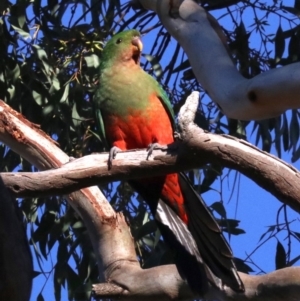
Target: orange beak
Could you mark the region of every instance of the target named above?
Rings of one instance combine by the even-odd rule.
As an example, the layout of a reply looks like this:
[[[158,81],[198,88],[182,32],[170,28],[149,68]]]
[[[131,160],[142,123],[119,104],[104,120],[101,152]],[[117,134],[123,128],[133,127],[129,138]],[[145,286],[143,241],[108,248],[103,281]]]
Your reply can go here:
[[[132,45],[136,46],[138,48],[139,52],[142,52],[143,46],[143,44],[140,38],[136,36],[136,38],[135,36],[132,40]]]

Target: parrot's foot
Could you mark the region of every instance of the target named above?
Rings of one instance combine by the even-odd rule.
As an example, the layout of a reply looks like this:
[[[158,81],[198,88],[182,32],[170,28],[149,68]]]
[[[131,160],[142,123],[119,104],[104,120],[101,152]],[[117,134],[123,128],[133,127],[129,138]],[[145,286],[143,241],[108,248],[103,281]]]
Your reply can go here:
[[[175,140],[178,141],[179,141],[183,140],[181,136],[182,136],[179,132],[175,131],[173,135]]]
[[[152,154],[154,149],[165,149],[166,147],[161,145],[158,143],[154,143],[149,145],[148,144],[147,151],[147,156],[146,160],[149,160],[149,158]]]
[[[121,151],[121,149],[115,146],[111,148],[109,152],[108,163],[108,169],[110,170],[112,167],[112,162],[116,157],[117,153]]]
[[[77,159],[71,156],[67,159],[69,159],[69,161],[65,163],[64,164],[64,165],[69,163]]]

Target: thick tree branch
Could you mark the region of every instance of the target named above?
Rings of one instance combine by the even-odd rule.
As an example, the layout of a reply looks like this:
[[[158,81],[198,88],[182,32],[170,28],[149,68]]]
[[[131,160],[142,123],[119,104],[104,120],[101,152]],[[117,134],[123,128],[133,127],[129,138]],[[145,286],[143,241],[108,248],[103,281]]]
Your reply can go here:
[[[205,132],[193,123],[199,97],[198,93],[194,91],[180,111],[179,121],[182,132],[183,142],[177,142],[171,147],[161,150],[154,150],[152,160],[146,160],[147,155],[146,150],[140,150],[119,153],[113,163],[112,169],[108,170],[107,165],[108,154],[94,154],[69,162],[58,169],[35,173],[2,173],[2,179],[6,186],[17,196],[28,196],[62,194],[69,193],[77,189],[106,182],[151,176],[159,175],[202,167],[204,164],[217,162],[226,167],[239,171],[275,196],[281,201],[300,213],[300,186],[298,185],[300,174],[298,170],[277,157],[263,151],[243,140],[226,135],[217,135]]]
[[[213,101],[217,103],[228,117],[242,120],[263,119],[276,116],[288,109],[300,107],[300,87],[299,83],[300,79],[300,62],[265,72],[251,79],[245,79],[237,70],[231,59],[221,34],[222,30],[207,12],[193,0],[162,0],[158,1],[138,0],[146,9],[150,9],[156,11],[163,24],[172,36],[178,41],[185,51],[192,66],[195,75],[200,83],[207,92]]]
[[[281,269],[265,275],[256,276],[252,276],[241,273],[239,273],[243,282],[246,284],[246,290],[243,294],[235,292],[226,288],[223,292],[212,290],[205,296],[206,300],[233,301],[295,301],[299,299],[300,287],[300,267],[291,267],[289,268]],[[94,285],[94,295],[99,298],[118,298],[134,300],[152,300],[159,296],[159,300],[192,300],[191,294],[188,291],[186,284],[181,282],[176,276],[177,272],[173,265],[164,266],[164,270],[159,270],[161,267],[151,269],[155,274],[149,273],[149,277],[145,284],[148,284],[147,289],[136,295],[129,294],[134,291],[140,292],[141,288],[138,278],[134,279],[138,283],[134,283],[132,278],[128,280],[121,276],[121,271],[119,271],[120,279],[123,286],[123,291],[112,284],[100,284]],[[167,280],[177,284],[168,296],[161,296],[161,291],[157,291],[158,287],[166,285]],[[132,267],[130,272],[135,269]],[[152,278],[153,274],[156,277]],[[164,272],[168,274],[163,275]],[[167,284],[169,288],[170,283]]]
[[[292,166],[277,158],[258,149],[245,141],[228,136],[215,135],[210,133],[206,133],[196,128],[192,133],[190,140],[183,143],[177,143],[177,149],[168,151],[155,150],[153,159],[149,161],[145,160],[147,155],[146,150],[139,150],[119,153],[111,170],[107,170],[107,162],[108,154],[93,154],[70,162],[57,169],[34,173],[25,172],[17,173],[2,173],[1,177],[6,186],[17,196],[22,197],[28,196],[57,195],[66,194],[80,188],[107,182],[137,178],[159,175],[202,167],[206,163],[218,162],[222,165],[239,171],[295,210],[300,213],[300,188],[298,184],[300,172]]]

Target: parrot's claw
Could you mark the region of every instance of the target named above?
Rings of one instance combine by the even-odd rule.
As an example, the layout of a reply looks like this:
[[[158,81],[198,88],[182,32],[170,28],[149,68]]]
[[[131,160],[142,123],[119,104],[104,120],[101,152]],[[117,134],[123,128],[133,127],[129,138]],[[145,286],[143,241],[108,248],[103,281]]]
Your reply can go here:
[[[148,145],[147,150],[147,156],[146,160],[149,160],[149,158],[152,154],[154,149],[162,149],[163,147],[158,143],[155,143]]]
[[[77,159],[71,156],[67,159],[69,159],[69,161],[63,164],[67,164]]]
[[[108,169],[110,170],[112,167],[112,162],[116,157],[117,153],[121,151],[121,149],[115,146],[111,148],[109,152],[108,163]]]
[[[182,137],[182,136],[179,132],[175,131],[173,135],[175,140],[178,141],[179,139],[179,141],[183,140]]]

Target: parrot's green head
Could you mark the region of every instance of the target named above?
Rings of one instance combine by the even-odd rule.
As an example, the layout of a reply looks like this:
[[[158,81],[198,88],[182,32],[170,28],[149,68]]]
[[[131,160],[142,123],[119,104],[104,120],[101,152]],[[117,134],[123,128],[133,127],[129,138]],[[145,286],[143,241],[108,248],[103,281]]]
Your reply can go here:
[[[131,61],[135,63],[135,64],[139,64],[140,60],[141,53],[143,46],[140,37],[140,33],[136,30],[128,30],[119,33],[115,35],[108,41],[103,50],[102,55],[102,61],[105,65],[110,64],[117,62],[126,62]]]

